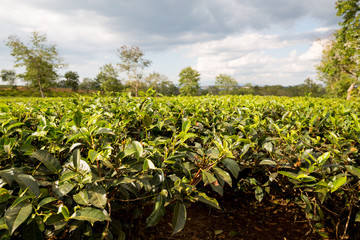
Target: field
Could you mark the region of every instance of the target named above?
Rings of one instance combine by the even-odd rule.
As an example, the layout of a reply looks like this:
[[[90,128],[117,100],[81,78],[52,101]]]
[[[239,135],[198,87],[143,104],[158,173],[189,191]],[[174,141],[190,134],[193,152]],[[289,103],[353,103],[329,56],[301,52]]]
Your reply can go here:
[[[304,230],[292,236],[304,235],[302,239],[318,237],[344,239],[357,237],[360,218],[358,211],[360,170],[359,165],[360,110],[358,102],[347,102],[335,99],[238,96],[220,96],[156,98],[151,96],[137,98],[120,96],[111,98],[95,95],[91,97],[53,98],[44,99],[26,98],[0,100],[1,121],[0,178],[0,239],[55,239],[84,237],[88,239],[136,239],[175,238],[181,236],[194,240],[198,233],[191,237],[188,229],[201,224],[201,213],[209,211],[209,216],[225,219],[221,214],[226,213],[241,222],[241,216],[248,218],[250,208],[260,216],[279,216],[275,224],[258,221],[248,222],[249,234],[259,231],[277,232],[282,235],[289,231],[278,230],[291,226]],[[209,239],[255,239],[255,235],[244,236],[239,230],[230,231],[222,221],[211,223]],[[291,225],[291,219],[298,216],[297,225]],[[284,220],[289,221],[289,225],[280,225]],[[191,226],[186,225],[187,219]]]

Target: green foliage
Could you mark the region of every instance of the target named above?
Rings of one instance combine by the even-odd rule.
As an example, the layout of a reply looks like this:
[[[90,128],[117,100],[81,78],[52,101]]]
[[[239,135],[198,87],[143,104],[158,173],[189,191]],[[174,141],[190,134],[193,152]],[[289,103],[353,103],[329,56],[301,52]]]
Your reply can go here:
[[[334,96],[344,96],[346,92],[346,96],[350,100],[351,92],[356,84],[359,84],[359,76],[360,70],[359,66],[360,56],[359,48],[360,40],[360,7],[357,0],[338,0],[336,3],[337,15],[343,19],[339,23],[340,29],[335,32],[333,37],[324,48],[322,59],[321,63],[317,67],[319,79],[325,82],[328,87],[328,93]]]
[[[16,72],[13,70],[2,70],[0,74],[0,76],[3,82],[7,82],[11,87],[12,85],[12,88],[15,88],[16,87],[15,83],[16,79]]]
[[[65,76],[65,81],[66,87],[68,87],[72,89],[72,91],[77,91],[79,87],[79,77],[78,73],[71,71],[69,71],[65,73],[64,78]]]
[[[166,96],[178,95],[179,93],[179,89],[164,75],[160,74],[156,72],[153,72],[146,77],[144,82],[145,84],[144,88],[145,87],[144,91],[151,88],[156,91],[156,93]]]
[[[125,45],[118,49],[118,55],[121,61],[118,65],[121,72],[125,72],[128,77],[128,82],[132,89],[135,93],[135,96],[138,96],[138,94],[143,76],[143,72],[144,68],[151,66],[151,61],[143,58],[144,54],[138,46],[133,46],[129,47]]]
[[[122,85],[120,80],[119,79],[119,75],[117,71],[112,64],[105,64],[104,66],[100,68],[100,71],[97,76],[95,80],[102,90],[106,92],[109,91],[118,92],[122,90]]]
[[[200,79],[200,73],[190,67],[185,67],[179,74],[179,79],[180,91],[182,95],[187,96],[191,96],[198,95],[199,93],[200,87],[199,83]]]
[[[25,73],[20,76],[29,83],[31,87],[39,90],[42,97],[44,97],[43,89],[54,85],[57,75],[56,70],[64,66],[57,50],[56,45],[47,43],[47,37],[37,32],[33,32],[30,38],[30,42],[26,46],[16,35],[9,36],[8,40],[6,44],[11,50],[11,55],[15,57],[15,67],[25,67]]]
[[[220,89],[220,93],[224,94],[228,94],[232,92],[231,91],[235,90],[238,88],[238,84],[236,80],[229,75],[225,74],[219,74],[216,78],[215,82],[215,86]]]
[[[221,207],[216,199],[221,197],[225,191],[243,191],[253,193],[253,200],[262,202],[274,196],[285,194],[288,201],[299,204],[316,230],[326,219],[335,224],[346,235],[346,221],[350,218],[348,226],[358,226],[359,179],[360,120],[359,107],[356,103],[330,99],[238,96],[200,97],[173,97],[153,98],[150,93],[146,97],[134,98],[128,96],[104,97],[95,96],[88,98],[78,96],[66,99],[30,99],[0,100],[0,143],[0,235],[4,238],[36,238],[55,238],[67,233],[71,238],[80,235],[97,237],[105,235],[121,240],[139,215],[145,217],[148,228],[156,225],[169,209],[173,214],[172,227],[175,234],[185,227],[188,203],[201,202],[217,209]],[[141,212],[149,203],[153,205],[152,212]]]

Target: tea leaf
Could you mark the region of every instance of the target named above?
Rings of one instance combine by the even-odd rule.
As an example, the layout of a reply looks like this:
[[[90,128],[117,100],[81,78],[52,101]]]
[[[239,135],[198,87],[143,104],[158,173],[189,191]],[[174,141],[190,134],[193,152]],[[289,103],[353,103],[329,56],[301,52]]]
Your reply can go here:
[[[32,211],[32,204],[30,203],[21,203],[16,206],[8,209],[7,209],[4,216],[5,216],[5,221],[8,228],[10,230],[10,234],[13,234],[16,229],[29,217]]]
[[[37,150],[31,155],[35,158],[42,162],[52,173],[55,173],[62,168],[59,161],[48,152],[44,150]]]
[[[177,202],[174,209],[173,216],[172,224],[173,230],[173,234],[177,233],[182,230],[185,225],[187,217],[187,214],[185,204],[181,201],[177,201]]]

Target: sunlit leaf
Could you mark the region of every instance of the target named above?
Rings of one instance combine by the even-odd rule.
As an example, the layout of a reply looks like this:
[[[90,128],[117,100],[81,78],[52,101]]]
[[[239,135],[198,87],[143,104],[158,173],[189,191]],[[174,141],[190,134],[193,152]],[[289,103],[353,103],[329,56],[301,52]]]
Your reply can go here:
[[[87,194],[88,192],[89,202],[94,206],[100,208],[104,208],[107,202],[106,190],[101,186],[102,185],[97,183],[87,184],[86,188]]]
[[[94,223],[98,221],[111,221],[110,217],[109,216],[105,211],[106,210],[100,210],[96,208],[89,207],[85,207],[85,208],[78,210],[72,214],[70,218],[82,221],[87,221],[93,224]]]
[[[336,191],[337,190],[347,182],[347,177],[345,176],[340,178],[339,178],[335,180],[335,181],[331,183],[330,188],[331,186],[331,193]]]

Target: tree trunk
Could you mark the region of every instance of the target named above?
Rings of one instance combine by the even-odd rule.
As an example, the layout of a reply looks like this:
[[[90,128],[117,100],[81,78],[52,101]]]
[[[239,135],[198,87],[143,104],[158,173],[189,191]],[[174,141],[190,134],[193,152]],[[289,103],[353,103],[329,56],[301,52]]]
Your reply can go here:
[[[38,80],[39,89],[41,94],[41,97],[44,98],[45,98],[42,86],[40,80]]]
[[[138,97],[138,93],[139,83],[137,79],[135,81],[135,96]]]
[[[352,83],[347,91],[347,98],[345,99],[350,100],[351,98],[351,94],[354,88],[355,84],[356,83]]]

